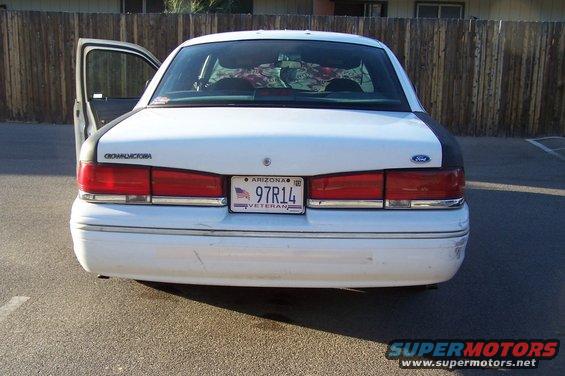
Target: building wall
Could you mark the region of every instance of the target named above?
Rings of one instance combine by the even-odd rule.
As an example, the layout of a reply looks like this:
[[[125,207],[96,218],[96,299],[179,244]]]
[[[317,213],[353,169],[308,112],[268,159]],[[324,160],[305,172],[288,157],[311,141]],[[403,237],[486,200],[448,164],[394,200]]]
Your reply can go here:
[[[333,15],[334,13],[335,6],[335,2],[331,1],[323,0],[313,0],[313,14],[316,15]]]
[[[465,18],[472,18],[498,20],[549,21],[565,21],[565,0],[430,0],[430,2],[454,2],[465,3]],[[29,10],[52,11],[119,13],[121,9],[121,0],[0,0],[0,5],[6,5],[7,10]],[[334,1],[326,0],[253,0],[254,14],[311,14],[328,15],[333,14]],[[414,18],[416,0],[388,0],[388,17],[405,18]]]
[[[565,21],[565,0],[431,0],[428,2],[456,2],[465,4],[465,18],[473,18],[495,20],[550,21]],[[333,14],[334,0],[254,0],[254,14],[307,14],[328,15]],[[415,16],[415,8],[416,0],[388,0],[388,17],[401,18],[411,18]],[[423,2],[426,0],[417,0]]]
[[[253,0],[253,13],[256,14],[312,14],[312,9],[313,7],[312,0]]]
[[[565,21],[565,0],[433,0],[432,2],[454,2],[465,3],[465,18],[472,18],[496,20],[531,21]],[[389,0],[388,4],[388,17],[407,18],[415,17],[415,0]]]
[[[26,10],[49,11],[76,12],[86,12],[109,13],[119,13],[121,9],[121,4],[120,0],[0,0],[0,5],[6,5],[6,10]]]

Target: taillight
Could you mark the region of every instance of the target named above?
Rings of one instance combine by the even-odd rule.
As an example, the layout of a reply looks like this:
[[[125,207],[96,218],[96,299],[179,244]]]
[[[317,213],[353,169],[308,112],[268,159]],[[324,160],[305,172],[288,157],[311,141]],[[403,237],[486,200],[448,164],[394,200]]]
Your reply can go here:
[[[385,207],[393,209],[428,209],[457,207],[464,203],[464,192],[465,182],[463,169],[439,169],[437,170],[413,170],[404,171],[400,170],[392,171],[387,171],[385,183]]]
[[[364,208],[373,207],[382,207],[384,177],[382,172],[372,172],[368,173],[358,173],[334,175],[314,177],[309,179],[309,206],[316,207]]]
[[[314,177],[309,179],[309,192],[310,198],[307,204],[311,207],[340,208],[374,208],[383,207],[391,209],[430,209],[459,207],[464,201],[464,190],[465,182],[463,169],[424,169],[420,170],[391,170],[380,172],[345,174]]]
[[[90,163],[81,163],[78,172],[78,183],[80,191],[96,194],[119,195],[150,195],[149,172],[149,167],[142,167],[122,165],[110,165]]]
[[[465,183],[464,178],[464,174],[462,169],[451,169],[453,170],[407,171],[389,171],[386,175],[386,190],[385,195],[387,200],[422,200],[451,199],[463,197]]]
[[[198,197],[220,197],[225,195],[225,189],[224,178],[218,175],[206,174],[185,171],[166,169],[153,168],[151,182],[152,194],[156,196]]]
[[[80,191],[79,196],[83,199],[91,202],[112,203],[125,203],[175,205],[220,206],[226,205],[225,188],[224,178],[221,176],[181,170],[167,169],[138,166],[86,163],[81,163],[79,166],[77,179]]]
[[[309,189],[310,197],[314,199],[382,199],[383,191],[383,173],[379,172],[374,172],[370,173],[350,174],[316,177],[309,179]]]

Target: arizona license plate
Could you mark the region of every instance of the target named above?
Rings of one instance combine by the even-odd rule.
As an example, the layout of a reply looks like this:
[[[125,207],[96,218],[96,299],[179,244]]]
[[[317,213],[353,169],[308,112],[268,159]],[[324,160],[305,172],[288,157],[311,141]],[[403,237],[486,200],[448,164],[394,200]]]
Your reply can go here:
[[[297,177],[280,177],[258,176],[235,176],[231,178],[231,192],[230,207],[231,211],[236,212],[273,213],[300,214],[304,212],[304,182],[303,178]]]

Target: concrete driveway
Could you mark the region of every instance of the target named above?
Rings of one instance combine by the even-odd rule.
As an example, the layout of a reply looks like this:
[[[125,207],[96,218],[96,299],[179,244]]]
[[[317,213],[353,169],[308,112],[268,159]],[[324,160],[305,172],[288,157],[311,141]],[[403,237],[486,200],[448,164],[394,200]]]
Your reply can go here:
[[[76,193],[74,178],[74,141],[71,126],[3,124],[0,128],[0,307],[11,304],[9,312],[0,316],[0,374],[127,374],[245,374],[262,375],[285,374],[404,374],[397,362],[384,359],[387,341],[399,338],[562,338],[565,331],[565,162],[522,139],[464,138],[460,140],[465,152],[472,231],[466,259],[457,277],[436,289],[418,292],[404,288],[356,290],[317,290],[242,288],[151,284],[119,279],[101,280],[83,271],[74,257],[68,225],[70,207]],[[563,354],[540,365],[541,375],[560,374],[565,366]],[[440,370],[421,370],[420,374],[448,373]],[[454,374],[468,374],[481,372],[461,370]]]

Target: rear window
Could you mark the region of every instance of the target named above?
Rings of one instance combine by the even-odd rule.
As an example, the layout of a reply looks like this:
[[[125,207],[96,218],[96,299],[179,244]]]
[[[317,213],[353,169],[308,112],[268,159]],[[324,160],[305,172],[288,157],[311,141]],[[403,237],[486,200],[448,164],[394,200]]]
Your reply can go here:
[[[212,43],[185,47],[177,54],[162,79],[150,103],[154,106],[191,106],[230,105],[351,108],[397,111],[410,111],[409,107],[391,62],[383,49],[353,44],[316,41],[270,40],[253,40]]]

